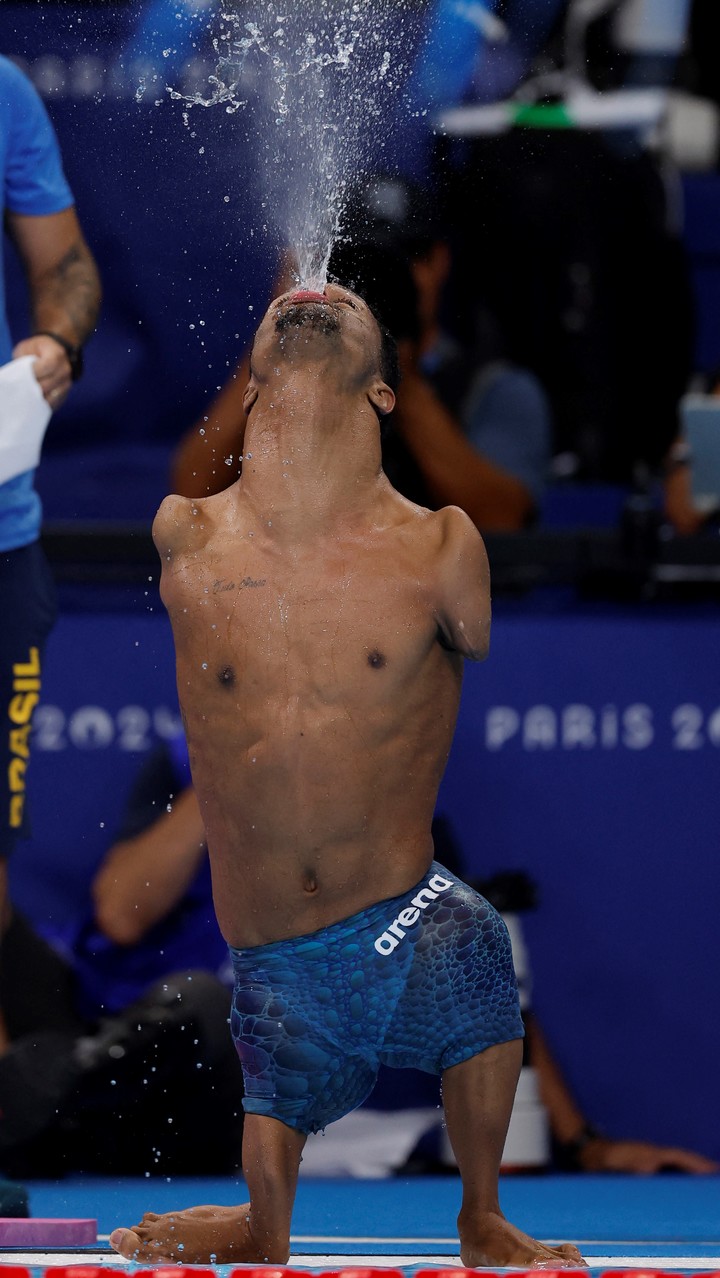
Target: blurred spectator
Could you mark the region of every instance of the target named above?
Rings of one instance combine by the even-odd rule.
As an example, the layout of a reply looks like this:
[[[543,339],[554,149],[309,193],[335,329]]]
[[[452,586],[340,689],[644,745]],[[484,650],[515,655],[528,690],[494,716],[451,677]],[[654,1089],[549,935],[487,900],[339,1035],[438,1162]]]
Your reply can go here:
[[[362,184],[348,201],[343,236],[330,258],[330,273],[364,295],[398,341],[403,379],[383,449],[384,467],[396,489],[430,508],[454,503],[466,510],[478,527],[488,530],[520,529],[534,517],[545,483],[551,450],[550,406],[535,376],[501,358],[501,342],[491,315],[478,303],[471,328],[453,332],[442,311],[445,286],[454,262],[429,192],[405,180],[379,175]]]
[[[553,1155],[556,1165],[564,1169],[594,1172],[617,1172],[635,1174],[651,1174],[664,1171],[678,1171],[699,1174],[716,1173],[719,1169],[717,1163],[691,1151],[637,1140],[608,1138],[583,1116],[552,1054],[536,1017],[532,1015],[526,1019],[529,1059],[538,1074],[541,1098],[548,1112],[553,1142]]]
[[[707,514],[698,509],[693,501],[690,470],[689,446],[683,436],[679,435],[668,451],[664,464],[663,487],[663,508],[664,514],[676,533],[682,536],[692,535],[700,532],[707,519]]]
[[[25,270],[34,332],[13,347],[5,309],[2,270],[0,266],[0,522],[0,597],[3,619],[0,655],[0,693],[3,709],[1,769],[5,789],[0,827],[0,931],[7,922],[6,859],[18,839],[27,834],[25,786],[33,712],[40,696],[43,645],[54,618],[54,593],[39,542],[41,515],[39,499],[33,488],[34,466],[49,413],[61,405],[82,369],[82,345],[94,327],[101,293],[95,263],[84,240],[63,171],[56,139],[43,105],[30,83],[12,63],[0,56],[0,174],[4,223]],[[32,457],[27,448],[31,437],[38,445]],[[5,1036],[0,1016],[0,1046]]]
[[[80,929],[69,954],[60,955],[16,913],[7,929],[0,996],[11,1044],[0,1058],[0,1167],[7,1173],[22,1176],[51,1176],[79,1169],[121,1174],[163,1173],[206,1174],[232,1172],[239,1165],[242,1133],[242,1074],[228,1026],[231,976],[226,945],[216,926],[202,820],[189,779],[186,743],[182,740],[161,747],[147,760],[130,797],[123,829],[98,870],[93,884],[94,914]]]
[[[693,466],[697,464],[697,458],[693,458],[693,449],[686,433],[687,424],[684,420],[683,428],[672,444],[665,459],[663,482],[663,503],[665,515],[677,533],[687,535],[698,533],[709,524],[717,528],[720,509],[716,493],[714,502],[712,494],[701,501],[697,500],[693,492]],[[720,373],[715,369],[707,380],[707,405],[720,405]],[[693,402],[696,396],[692,395],[687,398]],[[702,394],[697,399],[702,405]],[[720,452],[720,443],[715,451]]]
[[[665,147],[676,130],[659,128],[690,21],[690,0],[624,0],[587,5],[580,0],[513,0],[502,6],[489,2],[482,11],[437,0],[428,12],[430,38],[425,42],[415,77],[416,92],[431,101],[433,122],[447,116],[447,135],[437,142],[434,155],[438,185],[447,195],[446,211],[457,259],[464,265],[453,296],[456,309],[469,325],[481,293],[499,320],[511,357],[540,376],[553,407],[557,477],[631,486],[648,471],[657,476],[678,429],[677,407],[692,372],[693,301],[678,225],[678,203]],[[634,119],[634,89],[656,89],[658,128],[640,127]],[[615,123],[603,127],[596,106],[614,90]],[[573,104],[582,97],[584,112],[575,121]]]
[[[513,357],[537,373],[550,395],[555,425],[554,450],[558,477],[623,484],[633,483],[638,465],[657,472],[678,428],[678,404],[692,373],[693,306],[689,278],[680,238],[671,223],[663,176],[649,154],[621,155],[599,135],[569,131],[522,131],[495,138],[475,139],[451,174],[448,198],[465,272],[457,282],[456,303],[460,314],[474,315],[476,294],[482,289],[498,319]]]

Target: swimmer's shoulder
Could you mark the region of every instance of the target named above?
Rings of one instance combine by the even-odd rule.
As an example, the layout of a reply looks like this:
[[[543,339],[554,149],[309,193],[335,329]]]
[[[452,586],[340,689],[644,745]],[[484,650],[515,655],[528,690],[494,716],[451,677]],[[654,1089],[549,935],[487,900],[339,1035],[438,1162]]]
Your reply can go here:
[[[189,498],[174,494],[167,496],[160,505],[153,523],[152,533],[156,548],[162,559],[169,559],[188,550],[196,550],[207,544],[212,534],[227,517],[231,500],[227,491],[205,498]]]
[[[418,549],[427,563],[431,563],[436,560],[443,564],[459,555],[475,560],[478,566],[488,562],[483,539],[473,522],[461,508],[450,505],[435,511],[417,504],[393,491],[396,520],[404,534],[417,542]]]
[[[465,511],[456,506],[450,505],[432,513],[439,542],[439,554],[448,556],[465,555],[475,559],[477,563],[487,563],[487,556],[483,539],[477,528]]]

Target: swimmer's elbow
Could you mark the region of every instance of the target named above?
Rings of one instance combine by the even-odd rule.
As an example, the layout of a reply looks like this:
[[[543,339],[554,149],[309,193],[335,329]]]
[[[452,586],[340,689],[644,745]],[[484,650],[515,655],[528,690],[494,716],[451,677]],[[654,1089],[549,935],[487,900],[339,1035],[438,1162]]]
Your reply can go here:
[[[486,634],[479,638],[476,644],[468,646],[463,655],[469,660],[477,663],[485,661],[489,654],[490,643],[488,630]]]
[[[473,627],[461,621],[456,624],[454,635],[454,646],[459,653],[468,660],[474,662],[483,662],[489,654],[490,640],[490,618],[480,622]]]
[[[100,892],[95,894],[94,910],[96,926],[110,942],[122,947],[132,947],[141,941],[146,929],[137,907],[120,904],[111,897]]]
[[[439,637],[441,645],[448,650],[472,662],[483,662],[489,654],[489,626],[476,636],[469,636],[461,625],[449,632],[441,627]]]
[[[124,948],[130,948],[140,943],[145,930],[139,926],[139,922],[127,916],[111,915],[102,916],[96,915],[96,921],[100,930],[112,943]]]
[[[468,654],[468,659],[475,663],[481,663],[485,661],[489,654],[489,645],[485,645],[484,647],[474,649],[473,651]]]

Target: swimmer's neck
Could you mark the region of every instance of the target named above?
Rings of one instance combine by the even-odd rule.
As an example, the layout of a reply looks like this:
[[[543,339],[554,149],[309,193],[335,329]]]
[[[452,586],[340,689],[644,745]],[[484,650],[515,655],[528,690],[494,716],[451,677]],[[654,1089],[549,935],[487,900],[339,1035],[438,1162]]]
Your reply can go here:
[[[257,400],[248,417],[245,431],[242,488],[244,496],[251,499],[258,509],[292,512],[315,523],[339,513],[363,508],[376,492],[382,476],[379,426],[376,413],[368,400],[359,395],[337,394],[315,378],[288,377],[280,387],[261,386]]]

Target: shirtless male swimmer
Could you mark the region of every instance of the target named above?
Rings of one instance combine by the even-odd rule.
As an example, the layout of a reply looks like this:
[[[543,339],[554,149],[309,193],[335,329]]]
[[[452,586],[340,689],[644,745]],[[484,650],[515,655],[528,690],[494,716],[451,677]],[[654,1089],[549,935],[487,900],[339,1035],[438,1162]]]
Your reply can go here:
[[[234,1208],[208,1206],[143,1217],[141,1224],[113,1231],[110,1245],[127,1258],[145,1261],[286,1263],[299,1165],[306,1138],[366,1099],[381,1063],[441,1073],[447,1127],[462,1178],[463,1198],[457,1226],[465,1265],[572,1267],[583,1263],[575,1246],[544,1247],[509,1224],[498,1208],[499,1166],[521,1063],[523,1032],[506,927],[489,905],[432,859],[431,819],[458,712],[463,662],[487,656],[490,622],[489,573],[481,536],[457,507],[431,512],[407,501],[392,488],[381,470],[379,420],[393,409],[394,356],[372,313],[359,296],[330,283],[324,294],[289,293],[273,302],[258,329],[252,353],[242,476],[229,490],[203,500],[167,497],[157,516],[153,532],[162,563],[162,595],[174,629],[179,694],[188,737],[193,778],[204,816],[219,926],[231,948],[236,977],[231,1024],[245,1077],[243,1167],[251,1202]]]

